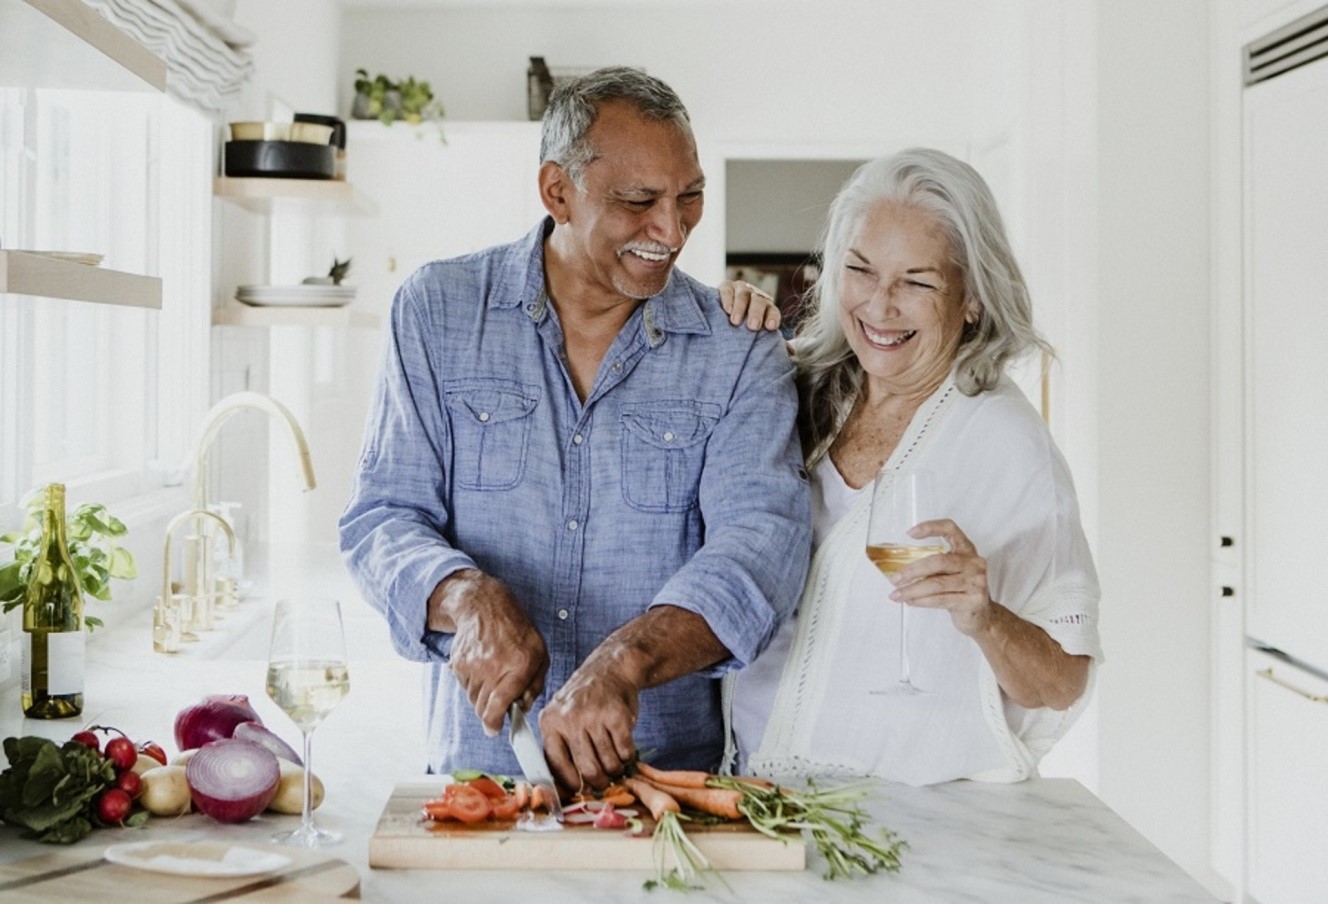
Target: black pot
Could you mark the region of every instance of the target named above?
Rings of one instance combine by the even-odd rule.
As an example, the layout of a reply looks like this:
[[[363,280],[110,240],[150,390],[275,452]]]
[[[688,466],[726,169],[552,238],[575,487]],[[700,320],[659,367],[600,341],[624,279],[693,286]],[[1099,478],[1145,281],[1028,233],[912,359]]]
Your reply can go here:
[[[234,177],[263,177],[331,179],[335,176],[335,157],[337,150],[334,146],[288,141],[227,141],[224,146],[224,175]]]

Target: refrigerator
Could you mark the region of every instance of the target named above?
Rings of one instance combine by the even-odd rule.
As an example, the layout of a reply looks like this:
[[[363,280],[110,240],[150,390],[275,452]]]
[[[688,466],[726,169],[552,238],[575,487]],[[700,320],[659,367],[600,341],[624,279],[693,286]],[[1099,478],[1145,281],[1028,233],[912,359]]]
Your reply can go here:
[[[1328,12],[1326,8],[1246,47],[1243,99],[1244,371],[1245,583],[1246,887],[1260,904],[1328,900],[1328,640]]]

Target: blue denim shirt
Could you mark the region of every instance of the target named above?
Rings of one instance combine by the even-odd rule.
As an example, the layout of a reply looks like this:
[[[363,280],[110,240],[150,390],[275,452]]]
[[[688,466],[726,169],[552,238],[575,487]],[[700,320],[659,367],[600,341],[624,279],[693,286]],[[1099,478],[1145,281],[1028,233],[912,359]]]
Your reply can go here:
[[[665,290],[636,308],[607,353],[585,402],[579,399],[564,362],[562,330],[544,291],[543,246],[548,219],[517,243],[423,266],[399,288],[352,498],[340,521],[342,551],[365,599],[385,614],[395,648],[405,657],[428,663],[425,692],[428,767],[435,771],[472,768],[507,774],[520,773],[505,737],[489,738],[446,664],[452,636],[426,630],[426,601],[439,582],[458,569],[476,567],[506,582],[544,638],[552,661],[537,711],[608,634],[654,605],[669,604],[700,613],[733,657],[711,669],[642,692],[634,737],[638,748],[664,767],[713,768],[723,753],[717,675],[753,661],[794,606],[802,587],[809,557],[809,494],[796,434],[793,371],[778,334],[730,326],[714,292],[675,269]]]

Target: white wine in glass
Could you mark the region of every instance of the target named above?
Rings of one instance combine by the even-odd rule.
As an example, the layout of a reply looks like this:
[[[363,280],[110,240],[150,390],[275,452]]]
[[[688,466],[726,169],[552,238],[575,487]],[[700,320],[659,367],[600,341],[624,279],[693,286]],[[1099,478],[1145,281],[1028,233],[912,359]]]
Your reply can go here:
[[[946,546],[940,538],[914,539],[907,532],[919,523],[936,517],[931,477],[927,471],[917,469],[901,472],[890,469],[881,469],[874,482],[866,550],[867,557],[894,586],[898,575],[907,566],[925,557],[946,551]],[[907,604],[900,603],[899,643],[900,647],[900,674],[895,686],[869,692],[873,694],[912,695],[927,693],[911,682],[907,646]]]
[[[275,608],[266,685],[267,694],[295,723],[302,733],[304,769],[301,825],[298,829],[273,834],[274,841],[312,848],[341,841],[341,834],[317,828],[313,825],[311,799],[311,734],[326,716],[349,693],[349,678],[339,603],[334,599],[314,598],[280,599]]]

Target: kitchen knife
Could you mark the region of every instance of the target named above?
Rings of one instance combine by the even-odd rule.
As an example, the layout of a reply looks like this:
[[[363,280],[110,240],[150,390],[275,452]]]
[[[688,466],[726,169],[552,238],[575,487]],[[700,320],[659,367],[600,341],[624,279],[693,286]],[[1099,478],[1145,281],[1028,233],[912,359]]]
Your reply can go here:
[[[539,741],[535,736],[527,721],[518,701],[512,704],[509,711],[510,717],[510,744],[527,781],[533,785],[544,788],[549,798],[551,815],[560,824],[564,819],[556,787]]]

